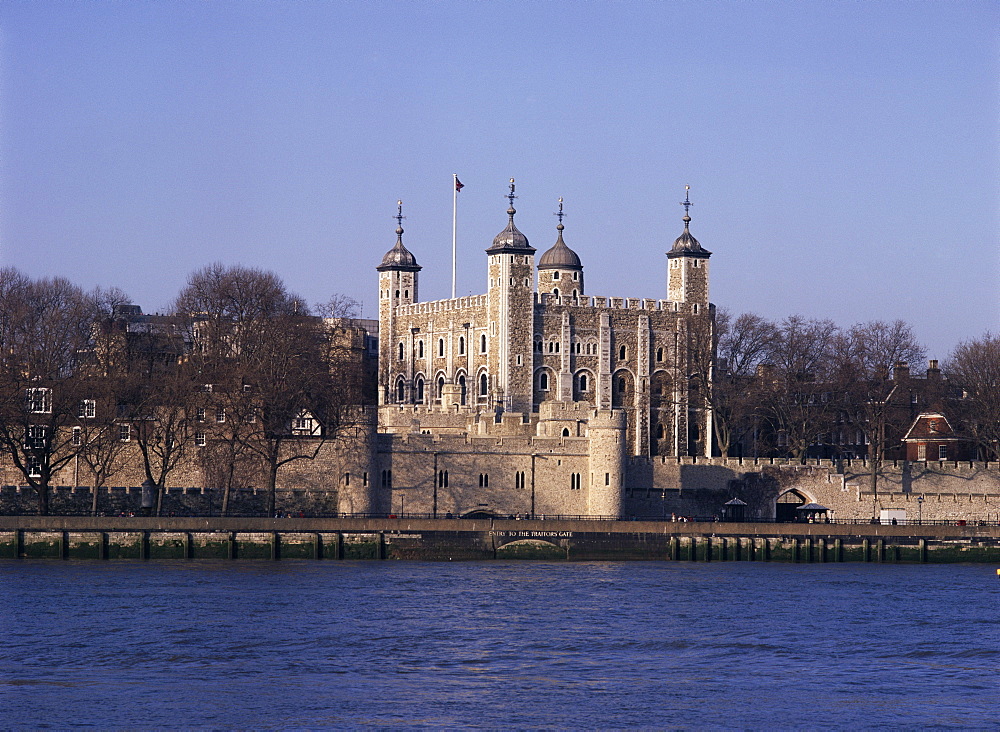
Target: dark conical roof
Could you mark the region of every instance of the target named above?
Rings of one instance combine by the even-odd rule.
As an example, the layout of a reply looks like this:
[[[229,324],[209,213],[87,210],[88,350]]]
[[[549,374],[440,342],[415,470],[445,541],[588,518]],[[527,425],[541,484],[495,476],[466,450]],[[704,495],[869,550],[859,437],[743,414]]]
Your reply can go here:
[[[513,206],[514,197],[514,179],[510,178],[510,193],[508,197],[510,204],[507,212],[509,219],[507,227],[494,238],[491,248],[485,250],[489,254],[495,254],[508,252],[522,254],[534,254],[535,249],[531,247],[526,236],[518,230],[514,223],[514,216],[516,212]]]
[[[685,224],[684,232],[675,241],[672,248],[667,256],[673,256],[690,255],[702,257],[708,257],[712,253],[703,248],[694,236],[689,231],[687,224]]]
[[[510,218],[507,227],[495,237],[491,248],[485,251],[490,254],[502,253],[509,251],[525,254],[533,254],[536,250],[531,247],[526,236],[518,230],[514,223],[513,216],[515,210],[511,207],[508,212]]]
[[[672,248],[667,254],[668,258],[674,258],[680,256],[692,256],[702,258],[707,258],[711,256],[711,252],[702,248],[700,244],[694,236],[690,234],[689,227],[692,218],[689,215],[689,207],[694,204],[689,200],[687,193],[691,187],[685,186],[686,194],[685,201],[680,204],[685,207],[685,214],[682,220],[684,223],[684,230],[681,235],[675,241]]]
[[[402,242],[402,236],[403,230],[400,226],[396,231],[397,235],[397,241],[394,247],[385,254],[381,263],[376,269],[380,271],[393,270],[418,271],[422,268],[418,265],[414,255],[410,251],[406,249]]]
[[[582,264],[578,255],[564,243],[562,232],[564,228],[561,223],[557,226],[558,234],[556,243],[540,257],[538,264],[538,269],[582,269]]]

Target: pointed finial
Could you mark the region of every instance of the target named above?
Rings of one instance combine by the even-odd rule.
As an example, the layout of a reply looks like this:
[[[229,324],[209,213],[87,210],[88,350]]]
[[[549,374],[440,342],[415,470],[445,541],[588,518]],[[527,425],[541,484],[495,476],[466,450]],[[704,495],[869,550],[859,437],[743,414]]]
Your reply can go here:
[[[564,214],[563,209],[563,199],[561,196],[558,200],[559,206],[558,212],[554,213],[558,218],[559,222],[556,228],[560,232],[564,230],[562,222]]]
[[[515,179],[510,177],[510,183],[509,187],[510,191],[507,197],[509,201],[509,208],[507,212],[512,218],[516,211],[513,205],[514,200],[516,197],[514,193],[515,191]]]
[[[397,204],[397,213],[395,217],[397,221],[397,228],[396,232],[399,239],[401,239],[401,235],[403,234],[403,230],[401,224],[402,220],[405,218],[402,214],[402,201],[398,199]]]
[[[689,200],[689,196],[690,186],[686,184],[685,189],[685,201],[680,203],[685,209],[685,215],[682,220],[683,220],[685,225],[685,229],[687,229],[691,219],[689,215],[689,207],[694,204]]]

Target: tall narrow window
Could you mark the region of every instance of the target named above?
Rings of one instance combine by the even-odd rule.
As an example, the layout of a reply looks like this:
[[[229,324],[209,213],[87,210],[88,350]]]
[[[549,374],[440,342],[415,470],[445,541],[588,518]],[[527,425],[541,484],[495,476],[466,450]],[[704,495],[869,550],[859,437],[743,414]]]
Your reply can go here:
[[[548,390],[548,376],[546,372],[541,372],[539,376],[539,390]]]
[[[445,382],[444,376],[439,376],[437,383],[437,398],[439,399],[443,398],[443,389]]]
[[[418,378],[415,382],[416,398],[416,403],[423,403],[424,399],[424,381],[422,378]]]
[[[467,392],[466,379],[464,375],[460,375],[458,379],[458,383],[460,388],[460,402],[462,406],[466,405],[467,397]]]
[[[438,345],[438,357],[445,357],[445,342],[443,338],[439,338]]]
[[[588,379],[586,374],[581,374],[579,377],[579,390],[582,392],[586,392],[588,389]]]
[[[397,403],[402,403],[405,398],[405,383],[403,379],[398,379],[396,386],[396,399]]]
[[[465,355],[465,340],[464,336],[459,338],[459,346],[458,350],[460,355]]]
[[[487,343],[486,334],[482,334],[480,340],[480,353],[486,353],[487,349]]]
[[[423,358],[424,356],[424,343],[421,339],[418,342],[418,358]]]
[[[398,348],[398,360],[402,361],[403,359],[404,361],[404,346],[403,342],[400,342]]]
[[[479,384],[479,395],[483,397],[487,396],[488,392],[488,380],[487,376],[484,372],[480,377]]]
[[[663,360],[663,354],[664,352],[662,347],[661,347],[657,349],[656,354],[656,361],[658,362],[662,362]]]
[[[627,349],[625,345],[621,345],[619,349],[619,359],[621,360],[625,360],[627,355]]]

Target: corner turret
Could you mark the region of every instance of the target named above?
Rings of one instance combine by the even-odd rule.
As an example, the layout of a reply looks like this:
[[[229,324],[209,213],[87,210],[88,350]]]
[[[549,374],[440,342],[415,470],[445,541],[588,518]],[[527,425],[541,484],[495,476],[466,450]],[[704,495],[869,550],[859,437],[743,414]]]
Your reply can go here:
[[[708,261],[712,253],[703,248],[697,240],[690,232],[689,227],[691,220],[689,209],[692,204],[689,199],[690,186],[685,186],[686,194],[685,201],[680,204],[685,207],[684,231],[675,241],[671,250],[667,253],[668,263],[667,286],[667,299],[675,302],[690,303],[697,307],[708,307],[709,301]]]
[[[583,280],[583,267],[579,256],[564,243],[563,236],[563,199],[559,198],[559,211],[555,215],[559,217],[557,228],[557,239],[554,245],[540,257],[538,265],[538,292],[557,296],[577,298],[584,295]]]
[[[392,350],[399,337],[395,325],[397,307],[418,301],[418,274],[421,269],[412,253],[408,251],[402,242],[403,229],[401,223],[403,219],[401,199],[397,204],[397,240],[394,247],[387,252],[378,266],[380,295],[379,300],[379,404],[392,402],[389,386],[389,367]],[[410,386],[404,385],[404,393]],[[403,397],[408,397],[408,391]]]

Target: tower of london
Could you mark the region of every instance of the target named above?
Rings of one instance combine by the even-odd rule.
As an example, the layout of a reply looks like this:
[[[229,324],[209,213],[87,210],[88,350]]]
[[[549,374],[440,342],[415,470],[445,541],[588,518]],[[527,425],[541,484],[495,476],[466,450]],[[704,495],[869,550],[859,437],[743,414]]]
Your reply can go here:
[[[711,455],[711,415],[698,396],[710,357],[715,307],[709,303],[709,256],[690,231],[689,200],[684,201],[683,231],[666,254],[665,298],[593,296],[586,291],[583,260],[565,241],[561,199],[554,242],[540,257],[516,224],[512,178],[506,225],[485,250],[487,285],[485,294],[432,301],[419,300],[420,264],[404,244],[401,224],[396,230],[396,241],[377,267],[379,283],[378,445],[374,461],[371,511],[420,511],[438,515],[496,514],[621,516],[625,493],[653,481],[653,471],[635,467],[662,457]]]

